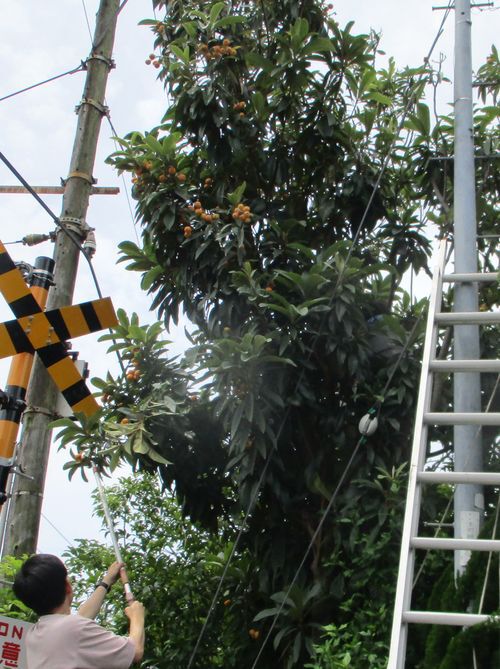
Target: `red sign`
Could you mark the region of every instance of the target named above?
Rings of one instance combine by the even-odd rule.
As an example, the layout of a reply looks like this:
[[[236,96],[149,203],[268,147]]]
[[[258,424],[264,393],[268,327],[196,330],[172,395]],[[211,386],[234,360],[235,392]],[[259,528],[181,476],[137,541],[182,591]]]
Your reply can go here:
[[[27,669],[25,654],[25,643],[27,631],[33,624],[8,617],[0,616],[0,669]]]

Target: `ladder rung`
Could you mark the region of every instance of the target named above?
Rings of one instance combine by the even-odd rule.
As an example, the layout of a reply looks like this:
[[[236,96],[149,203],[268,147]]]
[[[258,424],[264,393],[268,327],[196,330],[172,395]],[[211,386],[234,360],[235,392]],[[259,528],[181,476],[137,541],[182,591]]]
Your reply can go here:
[[[439,612],[417,611],[405,611],[403,614],[403,621],[409,623],[418,623],[442,625],[461,626],[471,626],[483,623],[496,618],[495,617],[482,614],[473,614],[457,613]]]
[[[434,550],[465,550],[489,552],[500,552],[500,540],[476,539],[458,539],[446,538],[424,537],[413,537],[411,540],[412,547],[417,549]]]
[[[500,360],[486,360],[432,360],[429,367],[430,371],[439,372],[491,372],[500,373]]]
[[[438,324],[448,325],[455,324],[489,324],[500,323],[500,312],[496,311],[497,312],[444,312],[436,313],[435,318],[435,322]]]
[[[446,483],[451,484],[458,483],[488,485],[500,485],[500,473],[494,472],[461,472],[427,471],[417,473],[417,480],[422,483],[428,483],[437,484]]]
[[[455,283],[460,282],[460,283],[483,282],[495,282],[499,280],[499,273],[495,272],[489,272],[485,273],[457,273],[445,274],[443,277],[443,281],[449,283]]]
[[[424,413],[424,423],[432,425],[472,425],[495,426],[500,425],[500,413],[480,413],[441,412],[437,413]]]

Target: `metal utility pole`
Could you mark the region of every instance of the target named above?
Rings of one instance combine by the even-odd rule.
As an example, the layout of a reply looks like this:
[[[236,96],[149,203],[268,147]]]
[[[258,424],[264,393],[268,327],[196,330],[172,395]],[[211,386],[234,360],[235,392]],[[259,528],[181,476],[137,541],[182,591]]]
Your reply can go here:
[[[454,101],[455,122],[454,171],[454,242],[455,274],[477,272],[477,246],[476,213],[472,88],[471,19],[471,0],[455,0],[455,48]],[[484,498],[482,486],[475,484],[461,484],[456,486],[454,501],[454,538],[474,538],[478,536],[484,510]],[[482,444],[480,427],[472,425],[455,425],[454,433],[455,471],[482,471]],[[454,374],[454,412],[481,412],[480,375],[476,372]],[[479,331],[477,325],[468,324],[454,326],[454,359],[479,360]],[[477,283],[456,283],[454,297],[454,312],[472,312],[478,310],[478,294]],[[471,552],[460,550],[455,552],[455,575],[463,573]]]
[[[61,223],[80,243],[87,237],[88,227],[85,220],[93,183],[92,173],[94,164],[101,121],[107,110],[104,105],[105,92],[109,71],[114,66],[111,59],[120,0],[101,0],[97,15],[92,50],[86,62],[87,74],[82,100],[78,108],[78,121],[68,176],[63,197]],[[16,477],[7,523],[4,553],[16,555],[36,551],[46,471],[50,447],[51,431],[47,425],[53,420],[58,391],[47,375],[45,367],[36,359],[27,396],[27,408],[24,415],[24,428],[20,452],[20,467],[30,478]],[[54,285],[49,294],[47,309],[54,309],[71,304],[72,300],[80,251],[66,233],[58,229],[54,255],[55,264]]]

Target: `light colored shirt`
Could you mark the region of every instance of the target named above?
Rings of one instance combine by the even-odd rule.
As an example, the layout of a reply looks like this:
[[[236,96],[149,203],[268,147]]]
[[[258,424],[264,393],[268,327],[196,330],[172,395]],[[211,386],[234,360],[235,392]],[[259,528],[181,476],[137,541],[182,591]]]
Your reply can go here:
[[[135,652],[135,644],[127,637],[120,637],[106,630],[90,619],[77,615],[51,614],[40,617],[38,622],[29,630],[26,639],[28,669],[128,669],[132,664]]]

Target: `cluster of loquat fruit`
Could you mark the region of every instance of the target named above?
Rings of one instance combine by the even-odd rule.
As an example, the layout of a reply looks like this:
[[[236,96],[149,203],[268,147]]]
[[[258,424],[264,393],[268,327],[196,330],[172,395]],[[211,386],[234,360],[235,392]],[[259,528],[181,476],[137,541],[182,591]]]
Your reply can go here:
[[[186,182],[187,176],[182,172],[178,172],[175,166],[171,165],[163,172],[158,175],[156,170],[152,173],[153,162],[149,160],[142,162],[142,165],[137,167],[132,178],[132,183],[141,186],[145,185],[148,180],[156,180],[160,183],[179,183],[181,184]]]
[[[129,369],[126,374],[126,379],[129,381],[137,381],[141,377],[140,364],[139,360],[136,358],[132,358],[131,363],[132,369]]]
[[[227,38],[220,44],[216,44],[210,47],[205,43],[200,44],[198,50],[205,58],[207,62],[213,59],[219,59],[223,56],[236,56],[237,52],[236,48],[231,46],[231,41]]]
[[[237,112],[239,112],[239,117],[241,118],[245,117],[246,102],[245,101],[241,101],[236,103],[233,105],[233,110]]]
[[[208,223],[212,223],[220,218],[219,214],[215,213],[210,213],[205,210],[199,200],[196,200],[193,205],[189,205],[188,209],[192,212],[199,218],[204,221]],[[187,225],[184,229],[184,237],[190,237],[192,233],[192,227]]]
[[[145,63],[146,65],[150,65],[152,64],[157,70],[161,65],[161,64],[154,53],[151,53],[147,59],[146,58]]]
[[[134,175],[131,180],[133,184],[140,186],[144,184],[147,178],[149,172],[153,166],[153,161],[147,160],[141,164],[137,166],[134,172]]]
[[[254,640],[258,640],[260,636],[260,631],[252,628],[248,631],[250,637]]]
[[[239,203],[233,210],[232,215],[233,219],[242,221],[244,223],[250,223],[252,219],[252,215],[251,210],[249,206],[242,203]]]
[[[160,174],[158,177],[158,181],[162,183],[170,179],[171,180],[175,179],[180,183],[185,183],[186,179],[187,179],[186,175],[182,172],[177,172],[176,166],[170,165],[167,169],[165,173]]]

